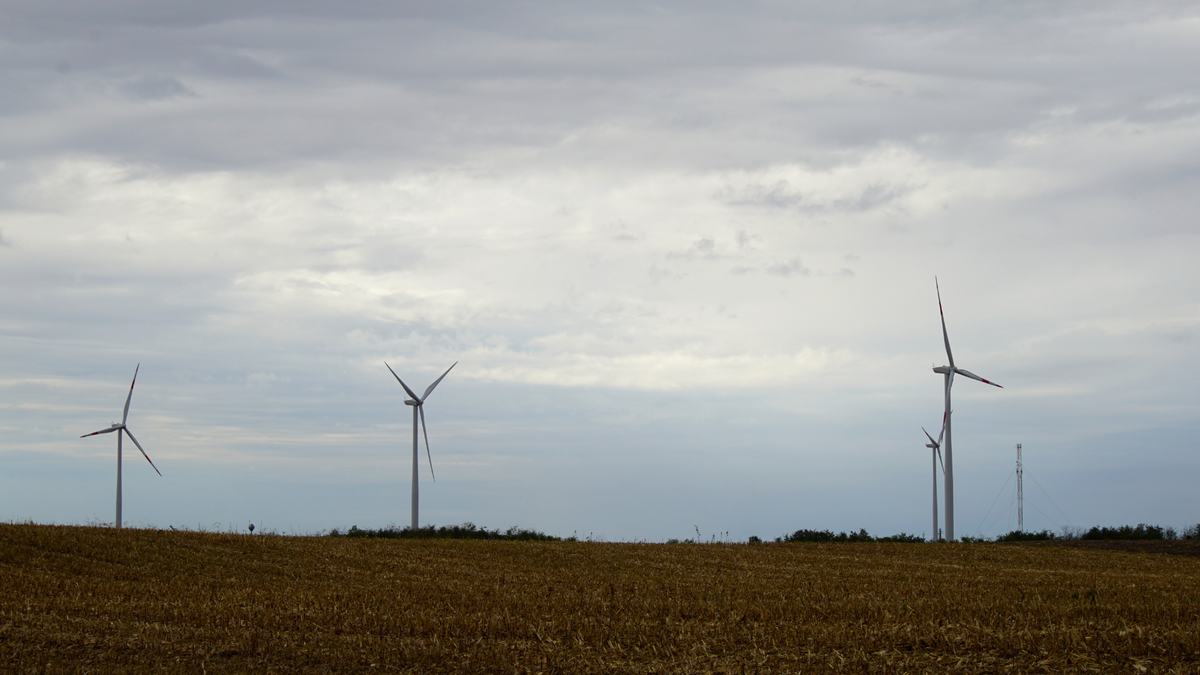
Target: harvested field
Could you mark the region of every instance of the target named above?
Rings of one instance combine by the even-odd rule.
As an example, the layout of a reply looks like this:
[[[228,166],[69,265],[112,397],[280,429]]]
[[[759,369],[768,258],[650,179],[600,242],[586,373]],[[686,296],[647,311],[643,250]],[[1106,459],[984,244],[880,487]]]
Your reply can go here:
[[[1156,553],[1196,557],[1200,557],[1200,540],[1194,539],[1177,539],[1173,540],[1057,540],[1030,542],[1023,542],[1019,545],[1065,547],[1089,550],[1101,550],[1146,553]]]
[[[262,536],[0,524],[0,670],[11,672],[518,672],[729,673],[780,672],[1123,672],[1200,673],[1200,560],[1189,557],[1031,546],[900,544],[636,544],[397,540]]]

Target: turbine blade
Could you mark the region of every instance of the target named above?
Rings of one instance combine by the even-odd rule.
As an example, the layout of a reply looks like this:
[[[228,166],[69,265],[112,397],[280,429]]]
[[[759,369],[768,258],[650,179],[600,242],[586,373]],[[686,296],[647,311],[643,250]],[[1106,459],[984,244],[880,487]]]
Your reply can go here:
[[[414,400],[420,402],[421,399],[408,387],[390,367],[385,361],[385,364],[410,397]]]
[[[122,423],[123,425],[127,420],[128,413],[129,411],[130,403],[138,371],[141,367],[139,362],[135,368],[135,372],[129,393],[124,408]]]
[[[950,366],[954,368],[954,362],[947,332],[942,305],[940,298],[940,288],[938,284],[936,276],[935,277],[935,287],[937,294],[942,327],[945,346]]]
[[[123,427],[120,426],[114,426],[104,429],[91,433],[80,436],[80,438],[98,435],[99,434],[111,433],[112,432],[117,431]]]
[[[944,419],[943,423],[937,442],[938,447],[940,448],[940,445],[944,436],[946,426],[945,423],[945,413],[944,415]]]
[[[944,473],[945,471],[944,462],[942,461],[942,457],[940,452],[940,448],[935,448],[935,452],[936,452],[939,463]]]
[[[161,477],[161,473],[150,459],[140,444],[130,431],[123,426],[122,429],[130,438],[135,444],[156,472]]]
[[[933,437],[922,427],[922,430],[932,443],[934,448],[936,448],[940,445],[940,441],[934,441]]]
[[[434,389],[450,371],[457,363],[456,361],[452,366],[428,387],[425,391],[421,399],[422,402],[427,398]]]
[[[960,369],[954,368],[954,371],[962,375],[976,380],[999,388],[1003,388],[1002,386],[978,376],[968,371]]]
[[[423,411],[423,405],[419,405],[418,408],[420,412],[420,416],[422,431],[423,432],[427,449],[427,457],[429,461],[432,479],[436,482],[436,477],[432,465],[432,461],[429,446]]]

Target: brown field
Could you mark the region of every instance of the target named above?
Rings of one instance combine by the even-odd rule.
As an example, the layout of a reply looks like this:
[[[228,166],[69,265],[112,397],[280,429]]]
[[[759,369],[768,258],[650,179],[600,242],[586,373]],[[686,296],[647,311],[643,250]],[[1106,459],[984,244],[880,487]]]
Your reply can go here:
[[[724,673],[789,672],[1200,673],[1200,558],[1037,546],[897,544],[634,544],[342,539],[0,524],[0,672],[533,672]]]

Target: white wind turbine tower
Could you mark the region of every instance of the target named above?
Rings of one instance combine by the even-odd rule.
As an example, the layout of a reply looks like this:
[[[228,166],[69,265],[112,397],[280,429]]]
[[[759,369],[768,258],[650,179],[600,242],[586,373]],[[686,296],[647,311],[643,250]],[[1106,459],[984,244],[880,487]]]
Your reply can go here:
[[[456,362],[426,389],[422,396],[417,396],[385,362],[389,370],[411,398],[404,403],[413,407],[413,450],[412,471],[411,528],[414,534],[418,531],[418,495],[419,491],[418,482],[418,418],[419,416],[421,430],[424,435],[431,472],[431,476],[436,480],[433,470],[423,412],[423,404],[434,389],[458,362]]]
[[[122,525],[122,434],[128,435],[161,478],[161,473],[150,459],[126,425],[132,395],[138,371],[141,367],[138,363],[124,408],[122,421],[120,424],[114,423],[108,428],[81,436],[81,438],[96,435],[116,432],[118,436],[116,499],[115,528],[120,529]]]
[[[951,391],[954,375],[958,374],[997,387],[1002,387],[963,369],[956,367],[951,350],[940,298],[940,289],[935,276],[935,287],[937,291],[943,334],[949,365],[932,368],[935,373],[943,374],[945,379],[944,390],[945,405],[944,424],[944,433],[945,437],[944,448],[945,508],[946,539],[954,542],[954,510],[951,421]]]
[[[939,538],[938,533],[938,511],[937,488],[937,471],[940,458],[940,447],[943,436],[945,432],[945,426],[944,424],[942,430],[936,442],[932,437],[922,426],[922,430],[931,442],[925,446],[932,449],[932,462],[933,466],[932,471],[932,535],[931,539],[936,542]]]

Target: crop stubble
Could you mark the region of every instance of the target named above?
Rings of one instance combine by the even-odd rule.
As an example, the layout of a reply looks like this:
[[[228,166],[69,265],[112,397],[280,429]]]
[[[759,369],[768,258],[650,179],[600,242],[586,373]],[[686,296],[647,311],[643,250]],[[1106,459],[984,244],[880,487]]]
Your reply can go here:
[[[1200,672],[1200,559],[1023,546],[900,544],[646,544],[344,539],[2,524],[0,533],[0,668],[15,672],[245,672],[626,672],[631,673],[746,672]]]

